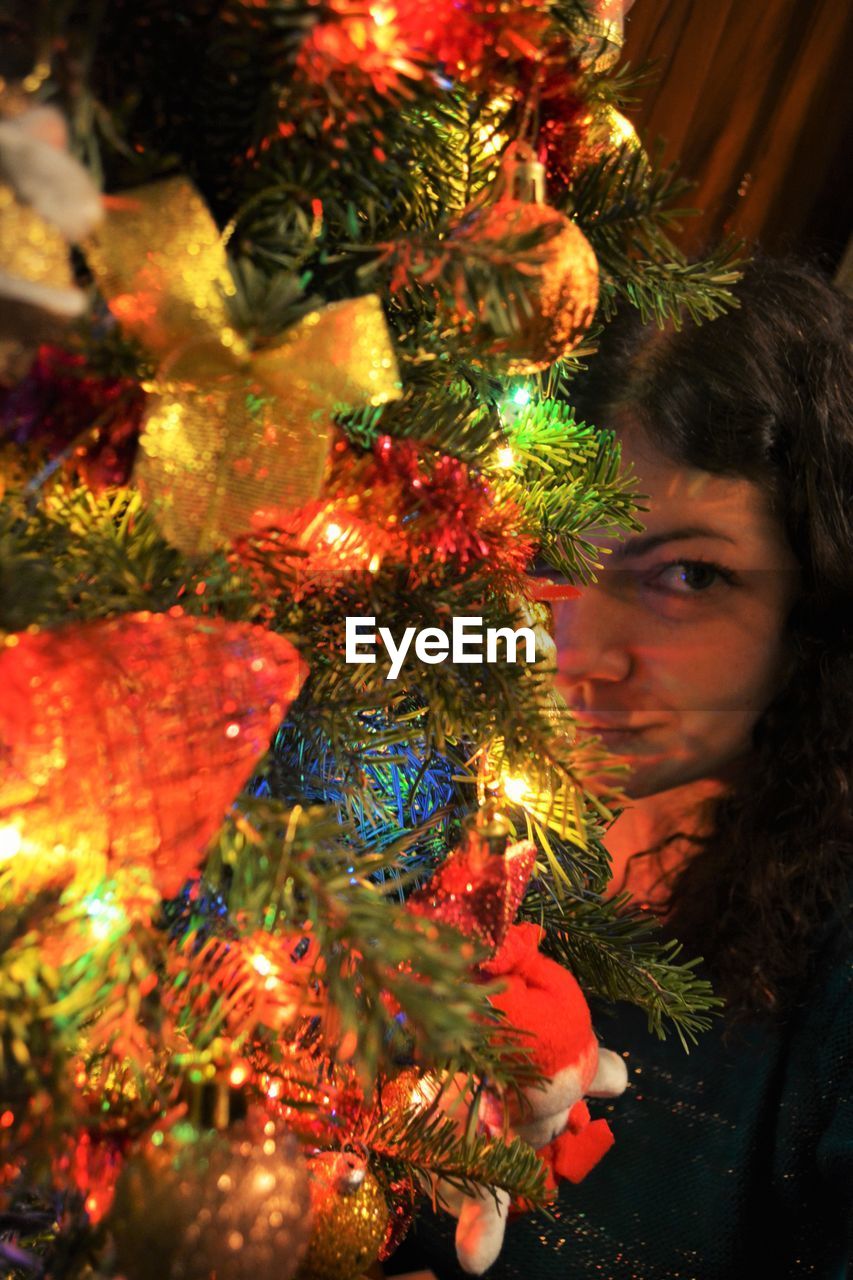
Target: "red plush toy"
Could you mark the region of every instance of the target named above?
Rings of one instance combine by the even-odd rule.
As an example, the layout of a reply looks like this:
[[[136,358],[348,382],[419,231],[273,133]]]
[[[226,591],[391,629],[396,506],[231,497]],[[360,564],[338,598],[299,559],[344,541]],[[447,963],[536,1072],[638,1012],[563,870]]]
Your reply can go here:
[[[513,924],[496,955],[480,967],[485,976],[502,978],[507,986],[491,999],[517,1031],[520,1043],[531,1048],[533,1060],[547,1079],[545,1085],[524,1092],[521,1108],[511,1118],[510,1137],[520,1137],[532,1145],[548,1164],[554,1189],[559,1178],[579,1183],[614,1143],[607,1121],[591,1119],[583,1096],[608,1097],[620,1095],[628,1084],[624,1059],[597,1044],[587,1003],[574,975],[538,950],[543,931],[532,923]],[[507,1192],[484,1190],[480,1195],[457,1200],[458,1220],[456,1235],[457,1256],[463,1269],[478,1276],[496,1261],[501,1248],[510,1204]],[[503,1131],[501,1106],[495,1098],[482,1116],[485,1127],[498,1137]]]
[[[491,1000],[517,1034],[519,1046],[528,1050],[546,1083],[525,1091],[520,1104],[510,1116],[509,1138],[519,1137],[529,1143],[548,1164],[554,1189],[559,1179],[580,1182],[615,1141],[605,1119],[591,1120],[583,1096],[612,1097],[622,1093],[628,1081],[624,1059],[597,1044],[586,1000],[573,974],[538,950],[544,930],[532,923],[510,924],[535,863],[536,847],[524,841],[511,846],[501,854],[489,852],[475,829],[426,885],[409,902],[410,909],[450,923],[492,947],[493,955],[478,967],[483,978],[501,980],[505,986]],[[458,1218],[455,1248],[462,1269],[478,1276],[496,1261],[502,1245],[511,1200],[505,1190],[486,1188],[468,1197],[441,1183],[441,1199]],[[506,1136],[502,1101],[489,1093],[480,1103],[479,1118],[485,1130],[496,1137]],[[442,1107],[452,1110],[453,1089],[443,1091]],[[460,1092],[467,1087],[467,1078],[461,1079]],[[461,1100],[463,1112],[467,1101],[463,1091]]]

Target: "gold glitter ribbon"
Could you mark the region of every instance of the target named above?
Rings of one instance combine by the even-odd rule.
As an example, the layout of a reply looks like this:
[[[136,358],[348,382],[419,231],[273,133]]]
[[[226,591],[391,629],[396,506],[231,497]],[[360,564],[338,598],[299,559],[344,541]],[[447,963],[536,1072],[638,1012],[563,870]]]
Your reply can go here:
[[[68,244],[60,231],[49,224],[33,209],[18,202],[10,188],[0,182],[0,245],[0,271],[11,277],[61,290],[71,289],[73,283],[70,265]]]
[[[88,256],[99,285],[125,331],[139,339],[157,363],[153,402],[145,421],[133,480],[156,505],[161,529],[167,538],[186,553],[205,552],[251,528],[252,515],[262,508],[296,508],[320,495],[331,433],[331,413],[336,407],[383,403],[401,395],[393,344],[378,298],[374,295],[333,303],[303,318],[272,346],[254,351],[230,323],[227,301],[236,291],[228,269],[222,237],[201,197],[185,179],[177,178],[143,187],[111,200],[108,218],[88,247]]]
[[[624,12],[631,6],[623,0],[592,0],[586,18],[577,23],[576,36],[581,42],[580,58],[582,66],[590,66],[598,73],[610,70],[620,58],[624,40]]]

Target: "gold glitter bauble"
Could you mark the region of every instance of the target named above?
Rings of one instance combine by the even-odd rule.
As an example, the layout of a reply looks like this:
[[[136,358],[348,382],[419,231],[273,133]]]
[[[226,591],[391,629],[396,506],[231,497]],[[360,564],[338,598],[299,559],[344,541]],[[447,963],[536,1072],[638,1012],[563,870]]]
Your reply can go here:
[[[417,1067],[406,1067],[394,1076],[389,1078],[382,1084],[380,1098],[381,1113],[398,1121],[410,1110],[426,1106],[431,1100],[437,1086],[430,1088],[430,1081],[425,1079],[423,1074]]]
[[[481,210],[466,215],[466,236],[485,242],[526,235],[544,228],[555,228],[553,235],[540,248],[538,282],[524,291],[534,310],[517,332],[502,332],[503,309],[492,315],[484,305],[479,314],[457,313],[456,320],[473,338],[478,356],[504,359],[506,373],[513,376],[541,371],[568,354],[581,340],[593,321],[598,301],[598,264],[593,250],[580,228],[564,215],[548,205],[505,198]]]
[[[186,1141],[170,1137],[129,1160],[118,1181],[109,1222],[115,1244],[117,1268],[130,1280],[225,1280],[290,1280],[305,1250],[310,1228],[310,1200],[307,1174],[300,1146],[290,1134],[272,1135],[248,1125],[236,1125],[224,1132],[196,1133]]]
[[[384,1194],[376,1178],[358,1157],[342,1152],[324,1152],[310,1160],[311,1205],[313,1222],[308,1250],[298,1272],[298,1280],[352,1280],[378,1259],[386,1234],[389,1212]]]
[[[630,120],[609,104],[605,104],[584,119],[582,139],[575,150],[571,160],[571,173],[576,177],[621,149],[625,149],[629,157],[639,157],[639,163],[649,164],[637,132]]]
[[[68,323],[84,310],[86,296],[74,285],[67,242],[59,230],[52,226],[35,210],[18,202],[10,188],[0,182],[0,378],[12,384],[25,376],[39,343],[61,341]]]

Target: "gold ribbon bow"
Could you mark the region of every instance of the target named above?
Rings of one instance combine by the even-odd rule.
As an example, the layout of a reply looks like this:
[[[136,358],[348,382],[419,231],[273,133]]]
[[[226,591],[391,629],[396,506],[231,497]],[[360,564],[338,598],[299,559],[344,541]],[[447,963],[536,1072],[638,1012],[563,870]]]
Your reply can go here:
[[[328,452],[333,408],[364,403],[378,405],[401,395],[393,344],[376,294],[334,303],[304,317],[271,346],[253,351],[230,323],[226,299],[235,293],[220,233],[200,196],[183,177],[145,186],[112,201],[108,218],[87,250],[99,286],[124,329],[139,339],[156,361],[155,396],[145,422],[133,481],[157,504],[159,525],[167,538],[186,553],[205,552],[249,529],[254,511],[299,506],[319,496]]]

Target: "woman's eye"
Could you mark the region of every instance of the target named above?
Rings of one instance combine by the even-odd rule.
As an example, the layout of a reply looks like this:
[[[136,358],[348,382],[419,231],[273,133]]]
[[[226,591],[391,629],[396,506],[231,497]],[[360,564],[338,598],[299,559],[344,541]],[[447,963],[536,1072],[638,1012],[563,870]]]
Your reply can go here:
[[[701,593],[722,582],[731,583],[733,575],[722,567],[713,563],[699,560],[683,560],[662,566],[650,575],[650,583],[654,588],[684,595]]]

